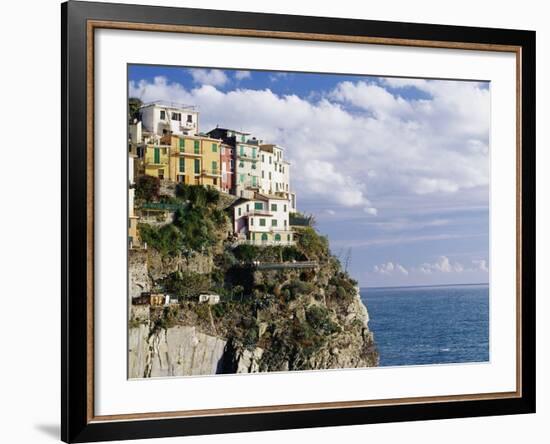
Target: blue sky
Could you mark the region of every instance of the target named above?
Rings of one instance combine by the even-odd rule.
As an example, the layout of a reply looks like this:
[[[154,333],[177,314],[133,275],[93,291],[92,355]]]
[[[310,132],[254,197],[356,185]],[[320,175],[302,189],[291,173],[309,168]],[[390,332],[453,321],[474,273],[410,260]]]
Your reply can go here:
[[[489,220],[489,147],[490,93],[489,84],[484,82],[412,79],[369,76],[298,73],[129,65],[129,93],[146,101],[165,100],[199,106],[201,131],[206,131],[217,125],[250,131],[258,138],[283,146],[291,164],[291,186],[297,194],[299,211],[315,215],[319,231],[328,235],[333,253],[344,259],[351,252],[349,272],[363,286],[429,285],[488,282]]]

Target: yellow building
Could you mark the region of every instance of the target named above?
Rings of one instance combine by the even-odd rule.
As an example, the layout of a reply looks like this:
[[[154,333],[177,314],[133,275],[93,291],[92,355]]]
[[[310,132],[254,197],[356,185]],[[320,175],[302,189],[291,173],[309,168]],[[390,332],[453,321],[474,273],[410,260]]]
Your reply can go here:
[[[144,159],[144,174],[156,177],[162,180],[170,179],[170,157],[171,145],[147,145],[145,150]]]
[[[206,137],[192,136],[175,136],[171,135],[171,142],[172,152],[170,169],[173,173],[169,178],[174,181],[187,184],[211,186],[219,189],[221,184],[220,159],[220,141]]]
[[[196,185],[212,186],[220,190],[221,183],[221,157],[220,140],[202,136],[180,136],[172,135],[162,138],[160,146],[148,145],[145,154],[145,174],[158,177],[162,180],[170,180],[175,182]]]

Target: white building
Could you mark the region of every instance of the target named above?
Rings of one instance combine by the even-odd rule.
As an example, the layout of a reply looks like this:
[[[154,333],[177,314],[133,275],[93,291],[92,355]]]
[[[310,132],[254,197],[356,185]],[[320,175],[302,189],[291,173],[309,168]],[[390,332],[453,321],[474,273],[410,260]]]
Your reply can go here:
[[[290,200],[292,211],[296,211],[296,195],[290,191],[290,163],[284,159],[284,151],[282,147],[272,144],[260,144],[260,164],[261,178],[260,182],[261,186],[260,193],[282,196]]]
[[[256,193],[254,199],[239,199],[233,205],[233,210],[234,232],[237,237],[237,243],[245,243],[255,245],[290,245],[294,244],[294,234],[289,225],[289,213],[291,210],[291,202],[285,197],[273,195],[265,195],[260,193]]]
[[[198,114],[197,107],[160,101],[155,102],[143,105],[140,109],[140,116],[144,130],[159,136],[167,134],[196,136],[199,130]]]

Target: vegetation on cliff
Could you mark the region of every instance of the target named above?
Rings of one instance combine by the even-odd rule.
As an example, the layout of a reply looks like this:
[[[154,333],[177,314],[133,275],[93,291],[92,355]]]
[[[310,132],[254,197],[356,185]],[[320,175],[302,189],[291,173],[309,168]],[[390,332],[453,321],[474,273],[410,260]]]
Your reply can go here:
[[[174,196],[163,197],[178,205],[172,223],[159,227],[141,224],[140,233],[148,248],[150,275],[156,275],[150,286],[178,297],[178,306],[151,308],[151,334],[175,326],[195,326],[200,332],[225,339],[234,356],[254,355],[256,371],[272,371],[369,366],[377,365],[378,356],[367,325],[368,315],[358,296],[357,283],[342,269],[338,259],[330,254],[328,239],[309,226],[299,227],[295,236],[296,244],[292,246],[270,246],[234,245],[228,208],[231,202],[223,199],[217,191],[199,186],[177,186]],[[292,264],[302,261],[313,262],[312,268],[258,268],[257,263]],[[209,292],[220,294],[221,301],[215,305],[198,303],[198,295]],[[235,371],[239,363],[235,360],[224,367],[227,372]],[[160,260],[153,261],[153,255],[160,256]]]

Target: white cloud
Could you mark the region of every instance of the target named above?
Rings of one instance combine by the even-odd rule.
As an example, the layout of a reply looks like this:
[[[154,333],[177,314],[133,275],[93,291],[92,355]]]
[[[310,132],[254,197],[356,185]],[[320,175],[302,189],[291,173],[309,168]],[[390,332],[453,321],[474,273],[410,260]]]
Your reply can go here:
[[[223,70],[215,69],[207,70],[209,69],[189,69],[189,73],[190,73],[192,77],[194,82],[200,85],[204,85],[221,86],[225,85],[229,80],[229,79]]]
[[[251,73],[252,72],[248,71],[239,70],[235,72],[234,76],[236,80],[245,80],[243,79],[251,78]]]
[[[489,271],[488,267],[487,262],[486,260],[472,260],[472,264],[474,265],[474,270],[478,270],[480,271],[487,272]]]
[[[224,92],[214,87],[226,84],[229,80],[224,72],[219,70],[191,70],[198,87],[188,90],[159,76],[152,81],[130,82],[130,93],[147,101],[162,99],[199,106],[201,113],[201,130],[206,131],[217,125],[250,131],[259,138],[282,145],[291,164],[291,185],[298,194],[300,202],[331,203],[361,210],[364,217],[377,214],[381,202],[388,202],[391,196],[397,196],[404,201],[414,199],[416,209],[420,198],[429,203],[454,201],[470,190],[477,190],[469,204],[485,204],[488,199],[489,168],[488,155],[489,115],[489,92],[474,82],[413,81],[406,79],[387,79],[380,84],[362,81],[341,83],[331,92],[309,100],[293,95],[279,95],[268,89],[260,90],[240,89]],[[404,85],[415,83],[430,99],[410,100],[395,94],[398,82]],[[284,81],[283,73],[273,74],[274,79]]]
[[[445,273],[460,273],[464,271],[464,267],[458,262],[451,262],[447,256],[441,256],[433,263],[424,263],[419,267],[420,272],[425,274],[438,273],[436,272]]]
[[[387,275],[391,275],[395,273],[405,275],[409,274],[408,270],[400,264],[389,261],[390,262],[380,264],[373,267],[373,271],[378,274]]]

